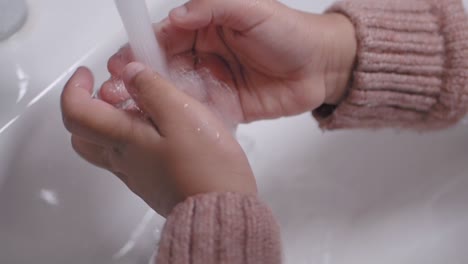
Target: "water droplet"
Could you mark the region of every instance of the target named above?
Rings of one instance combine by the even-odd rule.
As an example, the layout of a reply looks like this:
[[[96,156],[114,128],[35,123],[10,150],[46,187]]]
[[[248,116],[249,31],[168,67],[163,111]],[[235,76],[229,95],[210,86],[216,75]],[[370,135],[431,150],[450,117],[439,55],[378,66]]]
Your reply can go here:
[[[29,77],[24,71],[21,66],[17,64],[16,67],[16,72],[19,83],[18,84],[19,91],[17,101],[17,103],[21,101],[25,95],[28,89],[29,83],[30,78]]]
[[[184,107],[184,108],[188,108],[189,104],[185,104]]]
[[[118,78],[112,78],[112,83],[114,87],[115,88],[110,90],[115,94],[119,95],[120,99],[123,100],[128,99],[126,98],[127,92],[127,91],[124,83],[122,79]]]
[[[56,206],[57,204],[58,206],[58,200],[56,192],[52,191],[53,190],[42,189],[39,194],[40,198],[46,202],[47,204]]]
[[[130,99],[127,100],[116,105],[117,108],[124,110],[138,109],[138,108],[134,100],[130,98]]]
[[[201,128],[197,128],[197,132],[201,132]]]

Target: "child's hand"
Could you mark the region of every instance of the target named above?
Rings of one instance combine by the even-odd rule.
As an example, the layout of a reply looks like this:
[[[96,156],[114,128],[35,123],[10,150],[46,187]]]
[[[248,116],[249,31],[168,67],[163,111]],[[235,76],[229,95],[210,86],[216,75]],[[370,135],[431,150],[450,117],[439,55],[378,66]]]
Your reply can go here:
[[[256,185],[251,169],[243,151],[232,135],[214,115],[203,105],[191,97],[176,89],[172,84],[136,63],[130,63],[123,72],[123,78],[130,92],[138,105],[148,116],[143,117],[136,113],[125,112],[91,96],[93,81],[90,71],[81,67],[67,83],[62,95],[61,102],[64,124],[72,134],[72,144],[77,153],[92,164],[109,170],[123,180],[126,185],[160,214],[167,215],[177,203],[192,195],[211,192],[235,192],[249,194],[256,194]]]
[[[207,89],[209,104],[218,110],[230,112],[242,122],[293,115],[312,110],[324,103],[336,103],[344,93],[355,60],[356,44],[353,25],[344,16],[337,14],[315,15],[291,9],[276,1],[266,0],[251,1],[247,0],[228,1],[212,0],[191,0],[187,4],[172,11],[168,19],[156,26],[156,34],[167,52],[170,63],[183,56],[191,68],[209,68],[216,78],[228,84],[236,93],[235,97],[219,96],[219,91],[207,84],[191,89]],[[109,70],[115,78],[119,78],[123,68],[131,59],[129,48],[125,48],[109,60]],[[106,83],[101,91],[101,97],[108,102],[117,101],[110,85]],[[226,104],[226,99],[236,101]]]

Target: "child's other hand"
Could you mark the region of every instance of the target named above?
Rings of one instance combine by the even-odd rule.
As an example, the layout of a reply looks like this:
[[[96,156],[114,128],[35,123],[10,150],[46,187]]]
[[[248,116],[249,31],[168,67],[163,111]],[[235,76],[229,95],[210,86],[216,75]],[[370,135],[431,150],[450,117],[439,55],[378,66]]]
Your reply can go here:
[[[191,97],[177,89],[169,82],[137,63],[131,63],[125,69],[122,76],[130,93],[147,117],[117,109],[103,101],[91,97],[93,79],[91,73],[85,68],[78,69],[64,89],[61,100],[62,113],[65,126],[72,134],[72,144],[77,153],[92,164],[107,169],[116,175],[134,192],[160,214],[167,215],[176,204],[195,194],[213,192],[233,192],[249,194],[256,194],[256,184],[246,156],[228,129],[203,105]]]
[[[206,84],[191,89],[205,89],[210,100],[209,105],[219,111],[232,113],[238,122],[247,122],[261,119],[295,115],[312,110],[324,103],[337,103],[343,95],[349,79],[356,55],[356,41],[353,26],[349,20],[340,14],[315,15],[288,8],[277,1],[265,0],[252,1],[248,0],[227,1],[213,0],[191,0],[183,6],[171,12],[169,18],[156,26],[156,34],[167,53],[170,64],[183,57],[187,66],[197,69],[203,67],[210,69],[214,76],[232,88],[222,91]],[[123,68],[133,58],[127,46],[109,60],[109,70],[114,78],[119,78]],[[110,102],[116,101],[111,83],[106,83],[101,91],[101,98]],[[220,95],[235,90],[236,96],[232,97]],[[203,102],[203,98],[196,98]]]

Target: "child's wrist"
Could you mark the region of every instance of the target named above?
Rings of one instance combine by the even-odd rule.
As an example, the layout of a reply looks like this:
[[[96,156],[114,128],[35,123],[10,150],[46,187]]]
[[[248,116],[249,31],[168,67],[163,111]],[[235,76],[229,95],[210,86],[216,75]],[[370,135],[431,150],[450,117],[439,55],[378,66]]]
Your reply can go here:
[[[357,43],[354,26],[346,16],[336,13],[324,14],[325,19],[329,19],[328,36],[328,45],[330,48],[328,55],[332,58],[328,61],[330,65],[325,73],[326,96],[325,101],[326,104],[338,104],[345,96],[351,80],[352,73],[355,63],[357,51]]]

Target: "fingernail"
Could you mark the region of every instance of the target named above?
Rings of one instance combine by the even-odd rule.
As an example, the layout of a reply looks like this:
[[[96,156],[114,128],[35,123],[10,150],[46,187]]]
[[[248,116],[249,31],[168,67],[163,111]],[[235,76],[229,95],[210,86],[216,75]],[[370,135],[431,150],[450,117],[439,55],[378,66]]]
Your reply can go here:
[[[77,77],[82,69],[84,69],[84,67],[80,66],[75,71],[71,76],[65,85],[65,87],[69,87],[74,86],[72,87],[77,88],[81,87],[80,79]]]
[[[185,16],[188,12],[188,10],[185,4],[176,8],[171,11],[172,14],[177,17],[181,17]]]
[[[124,83],[129,84],[140,72],[144,71],[146,67],[142,64],[137,62],[132,62],[126,66],[123,72],[123,79]]]
[[[72,77],[78,75],[82,70],[87,69],[83,66],[79,66],[72,75]]]

